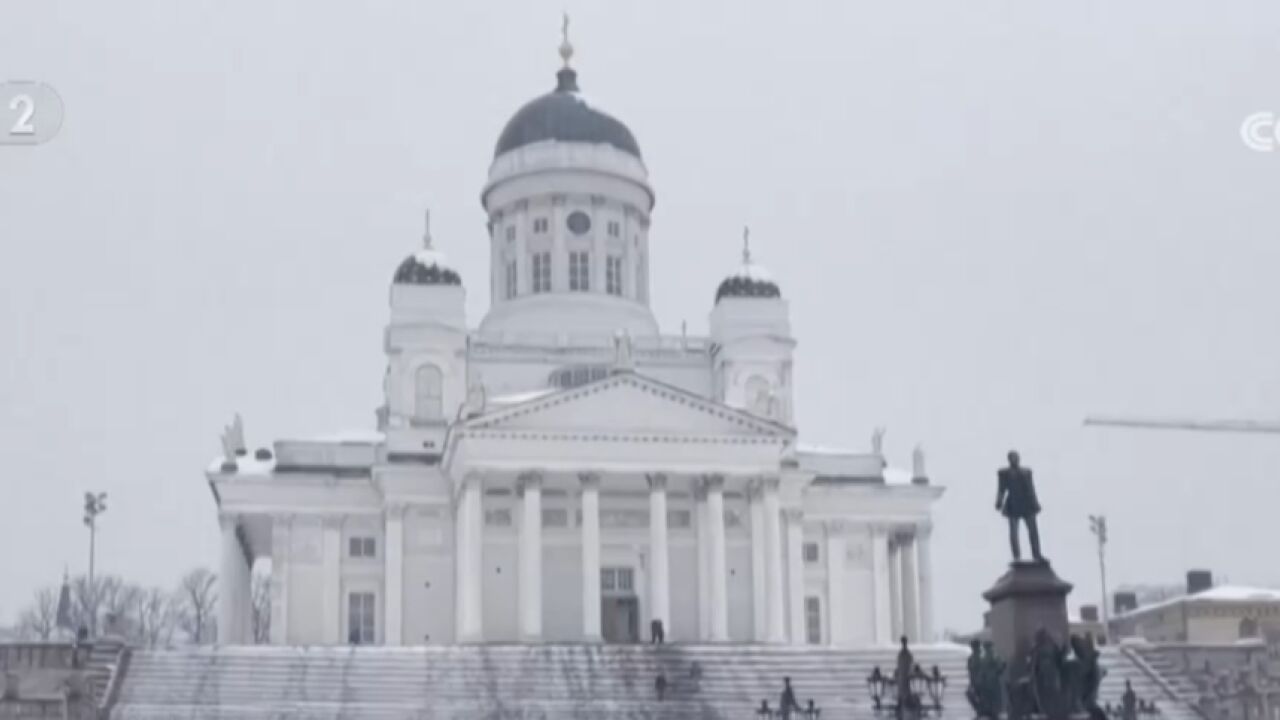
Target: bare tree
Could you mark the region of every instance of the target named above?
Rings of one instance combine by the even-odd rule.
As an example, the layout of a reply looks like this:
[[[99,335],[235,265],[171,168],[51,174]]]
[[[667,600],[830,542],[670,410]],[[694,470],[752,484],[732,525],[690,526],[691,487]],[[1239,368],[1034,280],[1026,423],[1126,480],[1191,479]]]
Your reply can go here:
[[[182,578],[176,596],[177,624],[188,636],[191,642],[198,644],[212,642],[214,638],[214,609],[217,601],[216,584],[216,575],[205,568],[198,568],[189,572]]]
[[[143,592],[138,600],[135,611],[136,640],[150,649],[169,645],[177,625],[178,611],[177,598],[156,587]]]
[[[268,643],[270,639],[271,611],[271,580],[270,575],[263,573],[256,573],[252,576],[251,585],[252,625],[253,637],[254,642],[258,644]]]
[[[72,626],[77,629],[82,628],[89,630],[100,626],[98,622],[103,604],[105,578],[98,576],[91,581],[85,576],[81,575],[74,578],[71,582],[71,616]]]
[[[59,592],[56,588],[46,587],[37,592],[33,599],[32,604],[21,612],[18,621],[17,630],[19,637],[24,639],[46,641],[51,638],[57,628],[57,615],[59,596]]]

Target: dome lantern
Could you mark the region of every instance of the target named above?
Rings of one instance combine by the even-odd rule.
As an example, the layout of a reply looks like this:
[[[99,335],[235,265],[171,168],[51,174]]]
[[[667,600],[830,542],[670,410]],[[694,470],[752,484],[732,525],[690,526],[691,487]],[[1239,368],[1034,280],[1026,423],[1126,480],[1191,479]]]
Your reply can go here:
[[[729,297],[750,298],[781,298],[780,289],[770,274],[763,266],[753,263],[749,245],[749,227],[743,227],[743,238],[742,265],[722,281],[718,287],[715,299],[717,303],[723,298]]]
[[[461,285],[461,279],[457,272],[447,267],[445,255],[434,248],[430,231],[430,213],[428,209],[425,213],[425,226],[423,240],[423,248],[403,260],[396,270],[393,279],[393,284],[428,285]]]

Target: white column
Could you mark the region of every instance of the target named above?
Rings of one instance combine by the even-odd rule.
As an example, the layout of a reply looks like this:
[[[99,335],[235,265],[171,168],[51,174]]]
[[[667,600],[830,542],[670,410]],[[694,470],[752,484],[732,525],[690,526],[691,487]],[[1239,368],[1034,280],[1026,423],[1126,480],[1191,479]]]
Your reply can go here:
[[[839,521],[829,521],[826,526],[826,551],[828,643],[833,646],[843,645],[847,640],[846,621],[848,616],[845,587],[846,580],[845,569],[846,541],[844,523]]]
[[[578,476],[582,486],[581,506],[582,514],[581,534],[582,554],[583,624],[584,639],[589,642],[598,642],[602,641],[601,622],[600,520],[599,515],[599,475],[592,473],[583,473]]]
[[[921,524],[917,530],[917,541],[916,545],[918,566],[917,570],[919,593],[920,638],[922,642],[931,642],[935,641],[933,610],[933,584],[930,543],[932,527],[928,524]]]
[[[750,510],[750,537],[752,557],[752,581],[753,639],[763,641],[767,636],[767,622],[765,564],[765,539],[764,516],[760,485],[754,480],[749,487],[748,494]]]
[[[288,645],[290,573],[292,558],[292,515],[280,514],[272,517],[272,563],[270,643],[274,645]]]
[[[914,535],[906,531],[901,537],[899,578],[902,589],[903,632],[911,642],[919,642],[920,638],[917,565],[916,560],[916,545]]]
[[[341,580],[342,534],[343,517],[325,517],[322,522],[322,596],[321,603],[323,616],[322,637],[325,644],[343,644],[341,611],[343,606]]]
[[[888,539],[884,529],[873,525],[870,529],[872,552],[872,566],[874,639],[878,645],[892,645],[896,640],[892,630],[891,604]]]
[[[468,476],[463,481],[458,505],[457,518],[459,545],[456,553],[458,594],[456,613],[457,623],[457,638],[459,642],[477,642],[483,639],[482,572],[483,548],[483,538],[482,482],[479,476]]]
[[[766,538],[766,585],[768,616],[767,641],[777,643],[784,643],[786,636],[784,606],[782,549],[781,544],[779,482],[779,478],[766,478],[764,482],[764,507]]]
[[[664,631],[670,629],[669,572],[669,558],[666,487],[668,479],[663,474],[652,474],[647,476],[649,488],[649,534],[650,556],[649,579],[650,596],[649,601],[651,618],[662,621]]]
[[[707,476],[704,480],[707,494],[706,511],[708,516],[710,589],[710,641],[728,641],[726,543],[725,536],[723,490],[724,478],[720,476]]]
[[[404,553],[403,524],[405,505],[396,503],[388,505],[384,512],[384,600],[383,625],[384,645],[397,646],[403,643],[403,563]]]
[[[906,633],[903,624],[900,561],[900,549],[896,535],[891,529],[888,540],[888,571],[890,603],[890,614],[892,635],[895,641]]]
[[[239,536],[239,516],[228,513],[220,513],[219,520],[221,531],[221,556],[219,580],[218,621],[218,643],[225,645],[239,644],[243,642],[240,624],[243,589],[240,586],[243,576],[240,568],[245,564],[244,552]]]
[[[541,476],[535,473],[523,473],[518,479],[522,511],[520,531],[518,591],[519,613],[519,624],[521,639],[527,641],[538,641],[542,634],[542,535]]]
[[[787,526],[787,590],[789,610],[790,642],[794,645],[801,645],[806,643],[805,611],[804,601],[806,590],[803,551],[803,512],[796,508],[790,508],[784,511]]]
[[[697,568],[699,623],[699,640],[707,640],[711,638],[710,602],[710,571],[709,564],[710,552],[709,515],[707,511],[706,490],[700,479],[694,483],[695,509]]]

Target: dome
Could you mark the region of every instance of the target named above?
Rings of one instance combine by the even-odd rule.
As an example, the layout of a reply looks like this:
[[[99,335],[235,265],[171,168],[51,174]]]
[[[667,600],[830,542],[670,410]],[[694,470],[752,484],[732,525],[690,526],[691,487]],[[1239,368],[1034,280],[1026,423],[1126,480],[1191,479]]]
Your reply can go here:
[[[743,263],[721,282],[716,293],[716,303],[725,297],[781,298],[780,289],[768,271],[762,266],[752,262],[748,241],[748,231],[744,230]]]
[[[641,153],[635,138],[625,124],[609,115],[589,106],[579,94],[575,70],[565,66],[557,74],[557,85],[555,90],[532,100],[519,109],[506,124],[495,147],[495,157],[524,146],[549,140],[561,142],[592,144],[606,144],[641,159]]]
[[[430,215],[429,210],[426,214],[426,228],[423,239],[424,247],[403,260],[397,268],[393,277],[393,284],[434,285],[462,285],[461,279],[458,273],[447,266],[445,255],[433,248],[430,230]]]

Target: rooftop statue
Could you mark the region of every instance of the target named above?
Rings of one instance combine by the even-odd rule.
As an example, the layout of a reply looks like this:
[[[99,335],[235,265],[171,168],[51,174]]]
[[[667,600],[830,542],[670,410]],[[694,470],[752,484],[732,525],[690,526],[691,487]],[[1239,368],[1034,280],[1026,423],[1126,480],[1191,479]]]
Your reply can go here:
[[[998,471],[998,488],[995,506],[1008,520],[1010,535],[1010,549],[1015,561],[1021,560],[1021,552],[1018,523],[1020,519],[1026,524],[1033,558],[1036,562],[1043,562],[1036,516],[1042,511],[1036,495],[1031,469],[1020,466],[1020,455],[1015,451],[1009,451],[1008,456],[1009,466]]]

